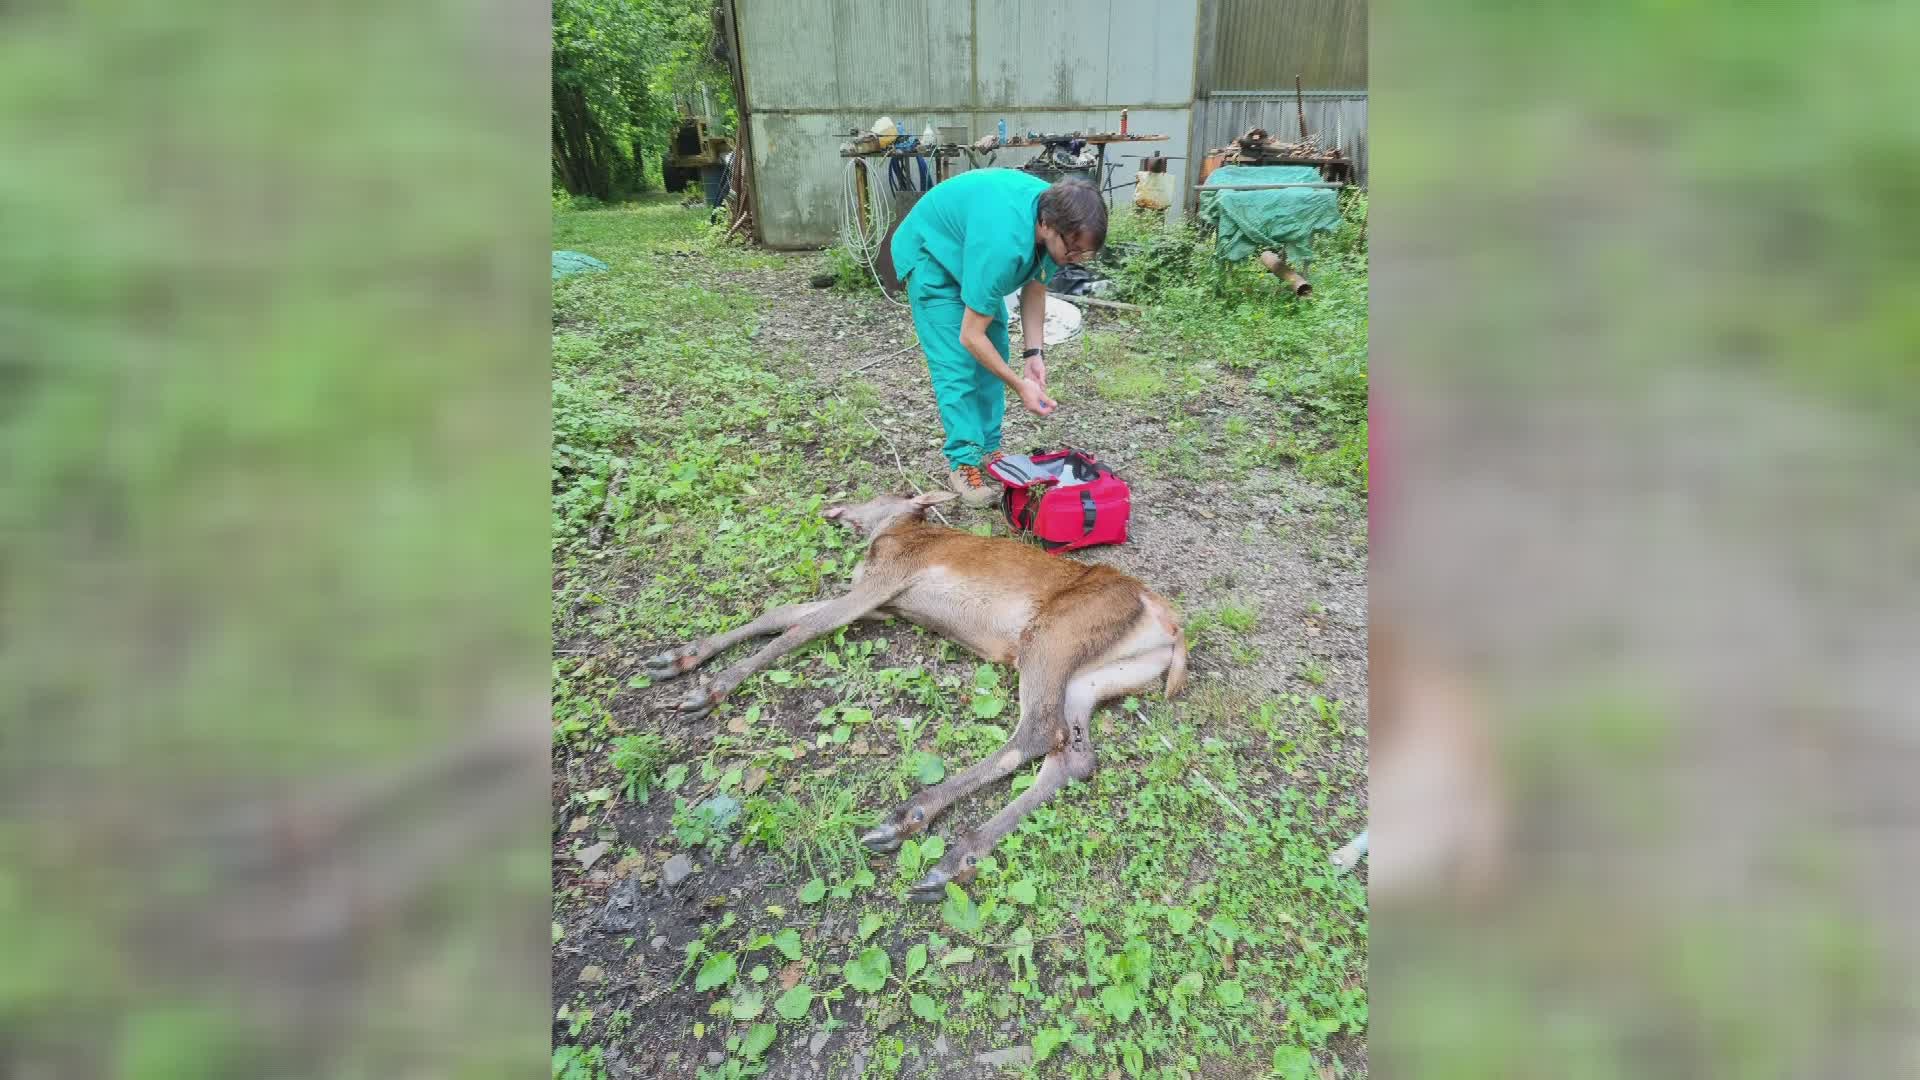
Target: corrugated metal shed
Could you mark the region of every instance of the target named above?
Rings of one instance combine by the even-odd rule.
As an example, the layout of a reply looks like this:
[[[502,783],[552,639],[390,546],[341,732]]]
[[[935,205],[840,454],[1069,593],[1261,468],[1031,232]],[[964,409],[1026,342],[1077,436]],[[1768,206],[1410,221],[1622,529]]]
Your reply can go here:
[[[1170,136],[1148,148],[1186,157],[1193,95],[1198,0],[969,0],[734,0],[744,74],[758,224],[763,242],[779,248],[831,244],[839,226],[844,160],[837,155],[843,132],[867,127],[884,114],[919,132],[925,125],[962,124],[977,138],[1006,118],[1010,131],[1117,129],[1119,108],[1129,108],[1131,129]],[[1002,153],[996,164],[1019,164],[1030,152]]]
[[[849,128],[865,129],[884,114],[917,132],[927,125],[965,125],[973,138],[992,132],[1003,117],[1011,130],[1114,130],[1120,108],[1129,108],[1132,130],[1168,135],[1168,142],[1114,148],[1117,156],[1152,150],[1191,160],[1260,121],[1274,131],[1292,131],[1291,80],[1297,70],[1310,88],[1348,92],[1308,98],[1308,120],[1329,141],[1337,124],[1348,145],[1365,149],[1365,9],[1360,0],[732,0],[744,85],[757,225],[763,243],[782,248],[823,246],[834,241],[840,224],[844,161],[837,152]],[[1267,119],[1284,89],[1286,125]],[[1030,152],[1002,152],[995,164],[1018,165]],[[1125,183],[1135,166],[1129,159],[1114,179]],[[1182,186],[1175,214],[1191,195]],[[1263,91],[1251,97],[1219,91]],[[1123,205],[1130,188],[1113,195]]]

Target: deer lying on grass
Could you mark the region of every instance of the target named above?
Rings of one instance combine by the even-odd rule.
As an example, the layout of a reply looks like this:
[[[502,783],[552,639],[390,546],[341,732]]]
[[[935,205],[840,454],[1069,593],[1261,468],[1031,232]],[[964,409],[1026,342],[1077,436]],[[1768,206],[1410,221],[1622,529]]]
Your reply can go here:
[[[659,654],[646,662],[647,672],[659,680],[684,675],[739,642],[777,632],[777,638],[683,699],[676,708],[687,717],[703,717],[744,680],[808,641],[858,619],[893,614],[954,640],[988,661],[1015,664],[1019,673],[1020,719],[1008,742],[984,760],[905,801],[862,840],[875,851],[890,852],[925,830],[951,803],[1039,758],[1043,761],[1034,784],[985,824],[953,841],[938,864],[911,889],[915,900],[938,900],[949,882],[966,885],[975,877],[977,864],[1020,820],[1069,781],[1088,778],[1096,766],[1089,734],[1091,714],[1101,702],[1166,678],[1167,696],[1177,695],[1185,680],[1186,636],[1170,604],[1133,578],[1109,567],[1076,563],[1014,540],[979,536],[925,523],[926,509],[958,497],[949,491],[911,497],[885,495],[860,504],[831,506],[823,516],[871,538],[850,592],[840,598],[775,608],[743,627]]]

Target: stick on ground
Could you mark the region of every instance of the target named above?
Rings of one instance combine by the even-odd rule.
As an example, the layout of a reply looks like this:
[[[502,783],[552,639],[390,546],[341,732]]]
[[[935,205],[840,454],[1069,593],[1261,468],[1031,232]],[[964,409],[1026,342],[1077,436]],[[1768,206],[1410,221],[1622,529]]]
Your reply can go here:
[[[856,368],[850,369],[843,374],[843,378],[865,371],[885,361],[901,355],[914,348],[918,342],[910,342],[905,346],[893,352],[874,359]]]
[[[1214,795],[1220,801],[1237,815],[1250,827],[1254,825],[1253,820],[1216,787],[1201,773],[1195,771],[1191,774]],[[1162,734],[1161,741],[1170,752],[1175,750],[1174,745]]]
[[[903,478],[916,494],[924,493],[905,468],[899,453],[890,436],[882,429],[873,423],[863,412],[860,418],[886,441],[899,471]],[[951,524],[936,506],[929,510],[943,525],[952,528]]]

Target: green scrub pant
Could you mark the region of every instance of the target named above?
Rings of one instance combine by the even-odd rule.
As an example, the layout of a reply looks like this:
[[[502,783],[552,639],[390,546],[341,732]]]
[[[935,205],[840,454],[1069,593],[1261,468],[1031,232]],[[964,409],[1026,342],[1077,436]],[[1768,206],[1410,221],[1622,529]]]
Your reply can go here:
[[[955,286],[942,274],[924,267],[911,273],[907,285],[913,322],[927,361],[940,419],[947,438],[942,451],[951,469],[964,465],[978,466],[983,458],[1000,448],[1006,397],[1006,384],[981,365],[958,341],[966,309]],[[1008,318],[1002,306],[986,330],[987,336],[1003,360],[1010,360]]]

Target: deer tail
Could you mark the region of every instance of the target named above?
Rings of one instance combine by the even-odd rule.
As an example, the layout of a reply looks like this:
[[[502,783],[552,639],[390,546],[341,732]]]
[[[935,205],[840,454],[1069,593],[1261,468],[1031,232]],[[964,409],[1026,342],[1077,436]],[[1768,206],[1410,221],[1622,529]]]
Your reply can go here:
[[[1186,683],[1187,649],[1187,641],[1183,626],[1174,630],[1173,652],[1167,672],[1166,681],[1166,697],[1170,700],[1180,693]]]

